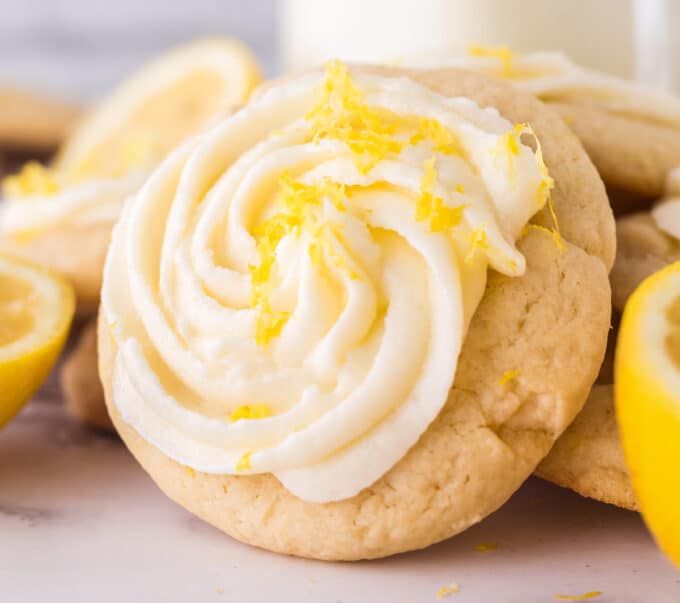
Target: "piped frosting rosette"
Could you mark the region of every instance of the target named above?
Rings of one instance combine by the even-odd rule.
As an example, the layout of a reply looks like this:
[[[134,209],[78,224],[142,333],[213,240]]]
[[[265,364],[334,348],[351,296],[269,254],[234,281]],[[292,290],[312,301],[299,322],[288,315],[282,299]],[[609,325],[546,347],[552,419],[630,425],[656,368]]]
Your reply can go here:
[[[513,125],[492,109],[483,109],[467,98],[446,98],[408,79],[351,72],[334,62],[322,73],[313,73],[272,86],[215,129],[175,151],[127,204],[116,228],[105,268],[102,314],[115,345],[112,400],[121,418],[168,457],[199,472],[222,474],[273,473],[289,491],[303,500],[320,503],[350,498],[382,476],[413,446],[447,401],[467,327],[484,292],[488,267],[513,277],[524,273],[525,259],[515,246],[530,218],[548,202],[552,183],[529,125]]]

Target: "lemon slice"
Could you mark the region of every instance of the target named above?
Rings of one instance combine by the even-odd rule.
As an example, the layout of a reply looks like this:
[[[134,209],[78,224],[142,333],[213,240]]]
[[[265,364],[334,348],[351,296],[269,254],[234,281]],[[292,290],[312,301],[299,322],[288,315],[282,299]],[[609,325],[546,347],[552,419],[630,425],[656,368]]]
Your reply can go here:
[[[0,427],[9,421],[32,396],[46,379],[65,341],[74,312],[75,300],[73,289],[68,282],[41,267],[19,260],[0,255]]]
[[[617,413],[626,459],[630,472],[634,490],[643,516],[660,546],[676,563],[680,565],[680,261],[667,267],[645,280],[630,298],[624,310],[617,346],[615,373],[615,390]]]
[[[196,41],[165,52],[145,65],[118,88],[94,111],[89,114],[59,152],[53,167],[81,179],[93,176],[106,177],[119,177],[131,168],[148,168],[186,139],[219,120],[234,106],[245,102],[261,78],[257,61],[248,48],[238,41],[230,38],[210,38]]]

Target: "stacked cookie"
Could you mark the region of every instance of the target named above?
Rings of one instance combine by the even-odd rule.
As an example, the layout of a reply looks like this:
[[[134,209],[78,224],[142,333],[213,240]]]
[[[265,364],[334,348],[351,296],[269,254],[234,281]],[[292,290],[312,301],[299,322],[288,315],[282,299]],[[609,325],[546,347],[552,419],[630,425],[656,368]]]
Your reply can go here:
[[[579,67],[562,55],[544,52],[518,56],[506,48],[470,49],[470,56],[454,59],[451,63],[509,81],[519,88],[533,93],[559,112],[566,123],[579,138],[605,183],[617,221],[617,254],[610,276],[614,317],[607,356],[595,386],[582,412],[538,468],[537,475],[590,497],[633,510],[637,509],[620,442],[613,401],[613,360],[619,316],[631,294],[644,279],[671,263],[680,260],[680,201],[679,173],[675,168],[680,165],[680,99],[668,93],[648,89],[630,82]]]
[[[98,324],[91,320],[63,370],[62,380],[71,412],[88,423],[116,429],[132,453],[169,497],[236,538],[273,551],[323,559],[373,558],[424,547],[462,531],[501,506],[532,473],[604,501],[635,509],[618,440],[606,354],[613,304],[618,310],[639,280],[679,254],[672,224],[675,207],[672,199],[652,213],[620,217],[618,256],[613,212],[644,207],[660,193],[669,168],[680,163],[677,99],[582,69],[555,55],[516,57],[504,49],[476,49],[473,56],[435,70],[333,64],[262,87],[240,110],[257,76],[250,54],[232,43],[212,41],[183,48],[151,64],[90,115],[48,169],[33,164],[5,182],[0,248],[57,268],[75,282],[84,316],[100,303]]]

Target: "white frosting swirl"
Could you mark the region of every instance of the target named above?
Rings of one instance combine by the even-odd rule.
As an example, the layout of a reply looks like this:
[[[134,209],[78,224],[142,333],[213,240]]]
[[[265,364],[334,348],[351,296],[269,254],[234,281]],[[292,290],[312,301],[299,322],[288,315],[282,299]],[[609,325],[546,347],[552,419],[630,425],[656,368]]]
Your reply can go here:
[[[468,56],[442,58],[438,60],[427,59],[416,63],[416,67],[442,66],[463,68],[496,78],[508,80],[520,88],[546,101],[578,102],[603,108],[614,113],[650,120],[675,127],[680,127],[680,98],[661,90],[651,89],[631,81],[577,65],[562,53],[554,52],[536,52],[524,54],[516,54],[505,48],[473,48]]]
[[[551,183],[539,154],[520,141],[520,131],[492,109],[481,109],[469,99],[443,97],[410,80],[357,74],[347,88],[361,91],[362,107],[378,108],[397,124],[388,136],[387,150],[367,166],[343,137],[353,128],[354,115],[337,131],[319,129],[308,116],[321,90],[333,87],[316,72],[271,88],[214,130],[174,152],[127,204],[114,233],[105,271],[101,308],[116,346],[112,398],[123,420],[173,460],[206,473],[231,474],[274,473],[289,491],[306,501],[325,502],[351,497],[386,473],[416,442],[447,401],[465,332],[485,289],[487,265],[512,276],[524,273],[525,260],[514,244],[528,220],[545,203]],[[263,265],[268,229],[285,211],[303,211],[305,220],[275,240],[274,264],[266,284],[267,304],[257,302],[256,276]],[[264,314],[280,319],[265,340],[255,341]],[[316,110],[333,112],[342,99],[332,96]],[[461,147],[457,153],[443,147],[441,133]],[[414,137],[411,127],[431,133]],[[371,132],[354,132],[363,141]]]

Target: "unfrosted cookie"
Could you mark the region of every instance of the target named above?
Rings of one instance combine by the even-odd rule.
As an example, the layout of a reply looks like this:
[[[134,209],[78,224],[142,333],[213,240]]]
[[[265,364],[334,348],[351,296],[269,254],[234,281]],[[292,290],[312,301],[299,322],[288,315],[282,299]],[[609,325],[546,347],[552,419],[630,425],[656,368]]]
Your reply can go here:
[[[453,389],[440,413],[405,456],[374,483],[353,497],[328,503],[306,502],[290,493],[272,474],[222,475],[190,469],[171,459],[143,437],[122,417],[112,396],[115,355],[120,351],[115,329],[100,311],[98,343],[100,371],[111,419],[130,450],[166,494],[200,517],[242,541],[282,553],[325,559],[357,559],[378,557],[427,546],[462,531],[500,506],[525,480],[582,407],[602,361],[610,319],[610,293],[607,276],[614,252],[613,221],[601,180],[578,143],[558,115],[533,98],[504,85],[473,74],[450,70],[413,74],[381,70],[381,74],[406,74],[445,96],[467,96],[483,106],[494,106],[512,122],[530,122],[542,146],[546,163],[555,182],[554,204],[565,242],[562,248],[546,230],[530,229],[518,244],[527,261],[526,275],[512,279],[491,271],[484,296],[473,318],[462,349]],[[546,225],[552,225],[547,209],[536,219]]]
[[[637,505],[625,462],[617,425],[613,397],[613,385],[595,385],[583,409],[565,432],[559,439],[549,454],[539,466],[536,472],[538,476],[564,487],[569,488],[584,496],[631,510],[637,510]]]
[[[616,258],[610,277],[612,289],[612,300],[615,308],[621,312],[631,294],[644,279],[671,263],[680,260],[680,241],[659,229],[653,217],[646,211],[618,218],[616,225],[618,249]]]
[[[565,121],[581,141],[608,188],[615,208],[624,210],[633,206],[648,203],[661,195],[669,172],[680,163],[680,128],[638,117],[619,115],[605,109],[575,102],[559,102],[550,103],[563,115]]]
[[[96,319],[91,319],[81,330],[74,348],[70,350],[60,370],[60,381],[65,404],[69,413],[78,420],[92,426],[109,431],[113,431],[113,426],[107,412],[103,396],[103,392],[97,368],[97,338]]]

